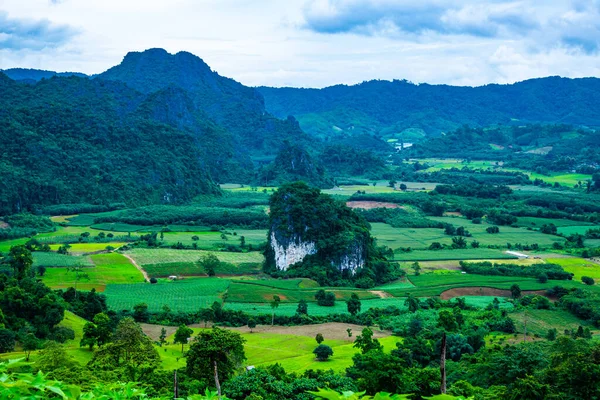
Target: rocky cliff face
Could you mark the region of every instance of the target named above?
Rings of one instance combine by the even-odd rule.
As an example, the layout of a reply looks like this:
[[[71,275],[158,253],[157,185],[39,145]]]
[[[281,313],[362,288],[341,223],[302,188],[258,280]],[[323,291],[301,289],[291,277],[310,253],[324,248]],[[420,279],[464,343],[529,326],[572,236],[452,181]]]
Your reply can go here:
[[[318,251],[314,242],[309,242],[303,241],[297,234],[288,239],[280,238],[278,241],[276,233],[272,230],[270,238],[270,245],[272,248],[277,269],[285,271],[291,265],[303,261],[306,256],[314,254]]]
[[[359,269],[364,267],[366,262],[366,250],[365,246],[357,242],[355,242],[347,248],[346,252],[340,259],[336,266],[335,262],[334,265],[338,270],[343,271],[349,271],[352,275]]]

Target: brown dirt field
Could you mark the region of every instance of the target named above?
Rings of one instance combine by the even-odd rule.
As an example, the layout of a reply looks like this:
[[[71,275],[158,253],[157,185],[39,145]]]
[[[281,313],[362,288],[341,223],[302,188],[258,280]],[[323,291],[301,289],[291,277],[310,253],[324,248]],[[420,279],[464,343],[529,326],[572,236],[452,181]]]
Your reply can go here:
[[[387,202],[365,201],[349,201],[345,204],[351,208],[369,209],[380,208],[388,208],[392,209],[401,208],[405,208],[397,204]]]
[[[510,290],[497,289],[493,288],[483,287],[465,287],[461,288],[456,288],[445,291],[441,293],[440,298],[444,300],[448,300],[456,297],[469,296],[484,296],[507,297],[511,296]],[[523,295],[537,294],[538,295],[546,296],[546,290],[538,290],[536,291],[522,291]]]
[[[169,326],[156,325],[152,324],[141,323],[140,325],[144,333],[153,340],[158,341],[161,333],[162,328],[165,328],[167,333],[167,337],[175,333],[178,328],[177,327]]]
[[[364,327],[359,325],[340,323],[326,323],[323,324],[296,326],[291,327],[279,326],[260,325],[253,329],[253,332],[270,333],[303,336],[314,338],[317,333],[321,333],[326,339],[343,340],[349,342],[353,342],[356,336],[361,332]],[[392,332],[374,330],[374,338],[380,338],[390,336]],[[227,328],[243,333],[249,333],[250,329],[246,326],[237,328]],[[352,329],[353,336],[349,338],[346,330],[349,328]],[[203,327],[203,325],[198,325],[198,327]]]

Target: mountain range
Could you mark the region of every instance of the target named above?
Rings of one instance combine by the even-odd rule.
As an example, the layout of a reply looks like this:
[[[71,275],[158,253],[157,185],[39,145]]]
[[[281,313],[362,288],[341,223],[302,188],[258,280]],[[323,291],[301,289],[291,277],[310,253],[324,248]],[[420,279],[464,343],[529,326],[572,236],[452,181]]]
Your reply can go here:
[[[298,178],[296,171],[283,164],[291,148],[311,168],[307,169],[320,187],[331,181],[323,175],[323,164],[336,171],[381,171],[381,161],[366,152],[384,154],[392,151],[386,140],[416,141],[438,136],[465,125],[475,126],[567,123],[591,127],[600,126],[600,79],[571,79],[553,77],[536,79],[509,85],[490,85],[472,88],[410,83],[406,81],[372,81],[352,86],[339,85],[322,89],[250,87],[220,75],[199,58],[187,52],[171,54],[160,48],[128,53],[120,64],[94,77],[74,72],[61,73],[39,70],[11,69],[0,72],[0,175],[0,214],[52,204],[81,202],[98,203],[122,202],[133,205],[156,203],[183,203],[201,194],[219,192],[218,182],[256,183],[266,179],[275,182],[285,181],[287,176]],[[369,160],[373,167],[356,166],[354,159]]]

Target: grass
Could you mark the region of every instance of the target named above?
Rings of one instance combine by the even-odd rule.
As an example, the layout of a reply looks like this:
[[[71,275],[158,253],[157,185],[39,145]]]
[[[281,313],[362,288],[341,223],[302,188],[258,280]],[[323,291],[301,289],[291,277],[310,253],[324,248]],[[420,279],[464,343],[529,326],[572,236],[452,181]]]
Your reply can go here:
[[[462,298],[464,298],[467,305],[474,307],[480,308],[484,308],[493,303],[493,300],[497,297],[491,296],[466,296]],[[506,298],[498,297],[500,303],[499,305],[500,309],[512,310],[514,307],[513,303],[509,302]]]
[[[199,266],[195,264],[201,257],[210,252],[199,250],[150,249],[139,248],[126,252],[130,256],[152,276],[163,277],[173,275],[182,275],[187,276],[202,275],[206,272]],[[216,274],[232,275],[259,273],[264,257],[260,252],[249,252],[245,253],[229,252],[213,252],[219,260],[230,265],[222,265],[221,269],[216,270]]]
[[[587,225],[575,225],[577,226],[573,226],[559,227],[558,230],[559,233],[564,235],[567,236],[574,234],[580,234],[585,235],[587,231],[594,227]]]
[[[337,372],[342,372],[352,364],[352,356],[361,350],[355,349],[350,341],[327,339],[327,334],[323,343],[333,348],[334,353],[328,361],[322,362],[317,361],[311,352],[318,346],[313,337],[265,332],[256,332],[252,333],[243,333],[242,336],[246,341],[244,348],[247,359],[243,366],[263,366],[278,363],[288,372],[301,373],[309,369],[316,370],[327,370],[332,369]],[[156,347],[163,361],[163,368],[175,368],[185,366],[185,359],[181,357],[181,346],[170,344],[162,348]],[[385,350],[389,351],[395,347],[395,343],[403,339],[398,337],[388,336],[379,339]],[[194,328],[194,336],[202,329]],[[315,335],[319,328],[315,326]],[[172,337],[167,338],[171,341]]]
[[[69,250],[70,253],[75,254],[91,253],[106,250],[107,246],[111,246],[115,249],[120,247],[126,243],[120,242],[98,243],[91,242],[93,243],[76,243],[70,244],[71,248]],[[58,244],[54,244],[49,246],[54,252],[62,245]]]
[[[564,239],[558,236],[546,235],[536,231],[530,231],[522,228],[508,227],[500,227],[500,234],[490,234],[485,231],[491,225],[485,224],[474,224],[465,218],[455,217],[429,217],[433,220],[444,223],[449,223],[457,227],[464,226],[473,236],[465,239],[470,243],[476,239],[480,244],[478,251],[486,250],[484,246],[500,246],[504,247],[509,243],[531,244],[536,243],[543,247],[550,247],[556,242],[563,243]],[[395,250],[399,248],[426,249],[434,242],[438,242],[444,245],[452,245],[452,237],[445,234],[444,230],[435,228],[395,228],[385,223],[372,223],[372,234],[376,237],[379,244],[387,246]],[[407,258],[401,255],[397,255],[398,259],[420,260],[411,256]],[[485,255],[477,258],[489,258],[494,256]],[[441,259],[439,258],[424,258],[424,260],[431,259]]]
[[[397,261],[429,261],[452,260],[468,260],[491,259],[516,259],[516,257],[512,255],[504,253],[503,250],[483,248],[476,249],[467,249],[445,250],[427,251],[429,250],[418,250],[407,253],[396,253],[394,259]]]
[[[172,245],[179,242],[187,246],[191,246],[195,242],[199,248],[212,250],[221,248],[227,245],[239,245],[241,236],[244,236],[246,245],[250,245],[257,246],[267,241],[267,230],[234,229],[232,230],[227,230],[227,240],[221,239],[221,232],[203,231],[205,232],[168,232],[164,233],[164,243],[167,245]],[[192,236],[197,236],[198,240],[193,240]]]
[[[174,312],[194,312],[210,306],[215,301],[221,301],[221,297],[230,285],[230,280],[218,278],[194,278],[176,281],[159,280],[157,284],[144,283],[128,284],[107,284],[104,294],[106,295],[109,308],[115,310],[131,310],[137,303],[147,303],[150,312],[159,312],[164,305],[168,305]]]
[[[43,278],[44,283],[53,288],[60,288],[77,287],[78,289],[87,290],[94,288],[99,291],[103,291],[106,285],[113,284],[121,284],[143,282],[144,278],[140,271],[123,255],[116,253],[108,253],[89,256],[94,266],[83,268],[82,272],[86,273],[88,278],[82,278],[77,282],[75,272],[68,272],[66,268],[48,268]]]
[[[590,323],[577,318],[568,312],[560,309],[552,310],[545,310],[529,309],[510,313],[509,315],[515,322],[518,332],[523,332],[527,320],[527,333],[533,335],[537,334],[543,337],[547,334],[548,330],[553,328],[557,329],[559,334],[563,334],[565,329],[576,330],[580,325],[585,327],[588,326],[593,329]]]
[[[259,315],[264,314],[269,315],[273,312],[269,303],[238,303],[226,302],[225,309],[240,311],[253,315]],[[361,300],[361,313],[372,308],[385,308],[389,306],[396,306],[405,310],[404,302],[405,298],[378,298],[374,299]],[[313,316],[326,316],[332,314],[337,314],[348,313],[345,301],[336,301],[335,305],[331,307],[320,306],[315,303],[308,303],[308,315]],[[275,311],[275,315],[291,316],[296,315],[297,303],[281,303]]]
[[[33,266],[35,267],[39,266],[52,267],[71,267],[80,265],[83,266],[93,266],[93,265],[89,257],[66,255],[56,253],[52,252],[33,252]]]
[[[317,288],[307,289],[292,289],[269,286],[258,281],[232,281],[228,291],[228,302],[251,303],[257,303],[270,302],[275,294],[281,297],[281,302],[296,303],[301,300],[310,301],[315,301],[314,297],[318,290]],[[364,290],[352,288],[323,288],[334,292],[338,300],[344,300],[349,299],[352,293],[355,293],[362,299],[377,297],[373,294]]]
[[[548,225],[553,224],[559,228],[577,226],[581,226],[586,225],[588,228],[593,224],[580,221],[576,221],[565,219],[537,218],[539,217],[518,217],[516,225],[522,227],[526,227],[539,228],[544,225]]]
[[[588,276],[593,278],[597,280],[600,279],[600,265],[586,260],[581,258],[558,258],[554,259],[550,258],[546,260],[549,264],[550,263],[561,265],[566,271],[574,274],[574,280],[580,280],[582,276]]]

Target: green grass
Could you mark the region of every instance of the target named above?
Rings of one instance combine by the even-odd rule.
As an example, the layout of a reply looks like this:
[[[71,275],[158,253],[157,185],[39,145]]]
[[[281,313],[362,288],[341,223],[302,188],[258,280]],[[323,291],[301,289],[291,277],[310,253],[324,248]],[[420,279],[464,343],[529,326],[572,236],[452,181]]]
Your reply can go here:
[[[89,278],[82,278],[77,282],[75,272],[68,272],[66,268],[48,268],[43,278],[44,283],[53,288],[60,288],[77,287],[78,289],[89,290],[93,288],[102,292],[107,284],[121,284],[143,282],[144,278],[140,271],[123,255],[116,253],[109,253],[107,254],[99,254],[90,256],[91,261],[93,262],[92,267],[87,267],[82,270]]]
[[[585,235],[587,231],[595,227],[587,225],[576,225],[578,226],[574,226],[560,227],[558,228],[558,232],[563,235],[568,236],[574,234],[580,234]]]
[[[559,335],[564,333],[564,329],[575,330],[580,326],[593,328],[590,323],[582,320],[574,316],[568,312],[560,309],[550,310],[545,310],[530,309],[526,310],[522,310],[510,313],[509,316],[514,320],[518,332],[524,332],[525,320],[527,320],[527,330],[528,334],[533,335],[537,334],[543,337],[547,334],[548,330],[554,328],[558,330]]]
[[[309,369],[316,370],[327,370],[332,369],[337,372],[342,372],[352,364],[352,356],[360,351],[349,341],[327,339],[327,334],[323,343],[333,348],[334,354],[328,361],[322,362],[317,361],[311,352],[318,346],[313,337],[265,332],[255,332],[253,333],[243,333],[242,336],[246,341],[244,348],[247,359],[243,366],[263,366],[278,363],[288,372],[301,373]],[[169,368],[185,367],[185,359],[181,357],[181,346],[170,344],[162,348],[156,347],[163,361],[163,367]],[[390,351],[395,348],[395,343],[402,340],[398,337],[390,336],[378,339],[386,351]],[[194,336],[202,329],[194,328]],[[315,336],[319,328],[315,326]],[[167,339],[172,341],[172,336]]]
[[[588,276],[593,278],[597,280],[600,279],[600,265],[586,260],[581,258],[558,258],[554,259],[547,259],[546,262],[561,265],[566,271],[574,274],[574,279],[579,281],[582,276]]]
[[[115,249],[120,247],[126,243],[120,242],[98,243],[93,242],[91,243],[76,243],[70,244],[71,248],[69,250],[70,253],[74,254],[91,253],[106,250],[107,246],[111,246]],[[58,244],[54,244],[49,246],[54,252],[62,245]]]
[[[318,290],[317,288],[307,289],[291,289],[268,286],[270,281],[263,283],[260,281],[232,281],[228,291],[228,302],[251,303],[255,303],[270,302],[275,294],[281,297],[281,302],[296,303],[301,300],[310,301],[315,301],[314,297]],[[323,288],[334,292],[338,300],[344,300],[349,299],[352,293],[356,293],[361,299],[372,298],[377,296],[365,290],[353,288]]]
[[[493,300],[497,297],[491,296],[464,296],[465,301],[467,305],[474,307],[480,308],[484,308],[493,303]],[[513,303],[509,302],[506,298],[498,297],[500,303],[499,305],[500,309],[512,310],[514,307]]]
[[[201,268],[195,264],[201,257],[210,252],[198,250],[151,249],[140,248],[131,250],[127,252],[136,262],[144,268],[150,276],[163,277],[173,275],[202,275],[206,272]],[[229,252],[213,252],[219,260],[230,265],[223,265],[222,268],[216,270],[216,274],[233,275],[237,275],[257,273],[260,271],[264,257],[260,252],[249,252],[245,253]]]
[[[89,257],[68,255],[65,255],[52,252],[32,252],[34,264],[33,262],[34,267],[40,266],[51,267],[71,267],[80,265],[83,266],[91,266],[93,265]]]
[[[172,245],[179,242],[187,246],[191,246],[194,242],[201,249],[218,249],[228,245],[240,245],[240,236],[244,236],[246,245],[250,245],[257,246],[267,241],[267,230],[233,229],[225,231],[229,234],[225,235],[228,239],[224,241],[221,237],[221,232],[203,231],[205,232],[168,232],[164,233],[164,243],[167,245]],[[197,236],[198,240],[194,241],[191,237]]]
[[[518,217],[517,226],[524,227],[528,227],[539,228],[544,225],[548,225],[553,224],[559,228],[577,226],[587,226],[589,230],[589,227],[593,224],[580,221],[576,221],[565,219],[537,218],[539,217]]]
[[[240,311],[253,315],[259,315],[264,314],[269,315],[273,312],[269,303],[238,303],[226,302],[225,309]],[[378,298],[374,299],[361,300],[361,313],[372,308],[385,308],[389,306],[396,306],[405,310],[404,302],[405,298]],[[331,307],[320,306],[315,303],[308,303],[308,315],[313,316],[326,316],[332,314],[337,314],[348,313],[345,301],[336,301],[335,305]],[[275,315],[291,316],[296,315],[297,303],[281,303],[275,311]]]
[[[504,253],[503,250],[483,248],[476,249],[467,249],[445,250],[427,251],[429,250],[418,250],[407,253],[396,253],[394,259],[397,261],[428,261],[451,260],[467,260],[490,259],[516,259],[516,257],[512,255]]]
[[[104,294],[106,295],[109,308],[115,310],[131,310],[137,303],[147,303],[150,312],[159,312],[164,305],[168,305],[174,312],[194,312],[210,306],[214,301],[221,301],[221,297],[230,284],[229,280],[218,278],[192,278],[176,281],[159,280],[157,284],[144,283],[130,284],[107,284]]]

